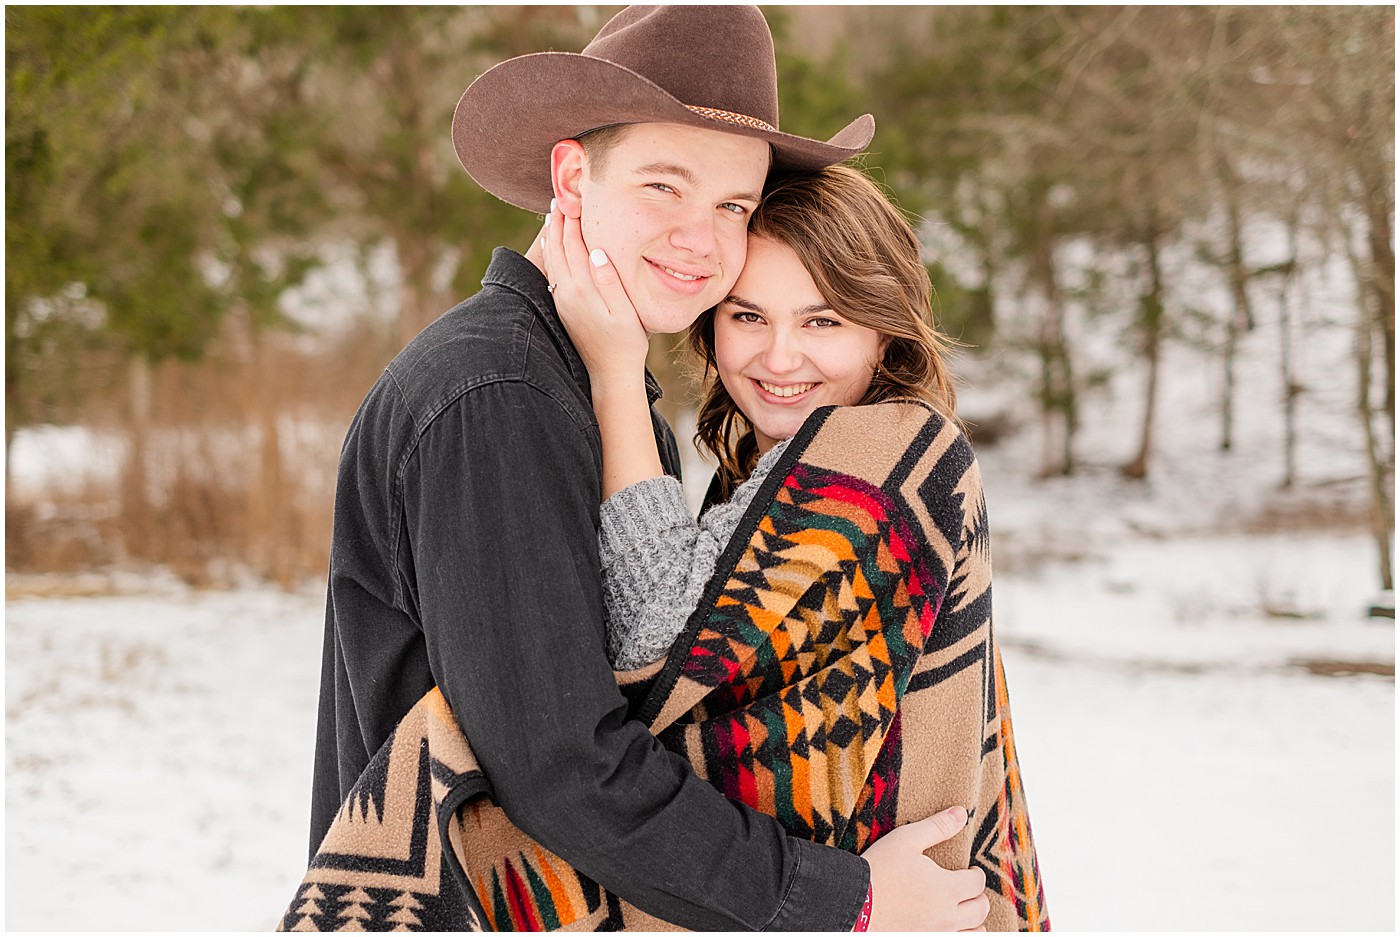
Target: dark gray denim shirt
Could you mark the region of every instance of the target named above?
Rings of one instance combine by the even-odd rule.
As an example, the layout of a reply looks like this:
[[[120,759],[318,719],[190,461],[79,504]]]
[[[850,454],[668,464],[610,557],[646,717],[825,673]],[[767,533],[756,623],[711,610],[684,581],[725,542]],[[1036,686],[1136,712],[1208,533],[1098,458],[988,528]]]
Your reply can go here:
[[[557,317],[542,273],[523,256],[498,247],[478,294],[439,317],[397,356],[365,398],[345,438],[337,479],[312,809],[311,848],[314,853],[350,787],[402,717],[433,684],[440,687],[463,727],[503,809],[516,825],[598,883],[651,914],[695,930],[851,930],[866,893],[869,867],[856,856],[786,835],[778,821],[723,797],[633,720],[606,658],[598,546],[601,446],[584,367]],[[671,429],[652,411],[664,466],[678,475],[678,455]]]

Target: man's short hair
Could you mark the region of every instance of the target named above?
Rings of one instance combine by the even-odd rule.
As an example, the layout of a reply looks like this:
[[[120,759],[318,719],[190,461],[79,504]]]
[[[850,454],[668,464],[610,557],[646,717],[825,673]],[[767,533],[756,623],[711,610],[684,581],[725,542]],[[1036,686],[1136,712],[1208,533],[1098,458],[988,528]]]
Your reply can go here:
[[[582,144],[589,161],[590,171],[595,178],[601,177],[610,153],[632,128],[639,126],[635,122],[606,125],[585,132],[574,138]],[[775,152],[770,144],[768,155],[768,164],[771,171]]]
[[[636,125],[631,123],[618,123],[595,128],[578,135],[577,140],[582,144],[589,161],[590,172],[595,178],[600,177],[606,165],[608,155],[612,150],[627,134]]]

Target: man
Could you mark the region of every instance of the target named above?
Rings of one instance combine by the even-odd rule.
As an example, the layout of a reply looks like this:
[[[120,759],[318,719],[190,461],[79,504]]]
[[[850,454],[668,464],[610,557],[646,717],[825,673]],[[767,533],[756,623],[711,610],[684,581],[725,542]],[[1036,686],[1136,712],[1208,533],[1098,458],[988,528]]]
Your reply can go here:
[[[440,687],[494,785],[495,799],[516,825],[603,886],[657,917],[694,929],[851,930],[876,889],[875,925],[889,929],[980,924],[985,902],[965,901],[959,919],[929,916],[927,898],[981,873],[944,873],[920,852],[958,829],[947,817],[892,842],[867,860],[788,836],[775,820],[728,801],[632,721],[605,658],[597,545],[601,449],[585,371],[553,308],[538,243],[524,256],[498,248],[478,294],[445,314],[402,350],[364,401],[344,441],[337,486],[311,829],[313,853],[348,791],[404,714],[434,685]],[[483,74],[460,99],[452,130],[460,161],[480,185],[510,203],[541,214],[556,194],[563,212],[580,220],[588,246],[606,251],[649,331],[677,332],[726,295],[745,262],[747,223],[771,166],[814,169],[858,154],[874,132],[867,114],[825,144],[778,132],[773,42],[756,7],[631,7],[609,22],[582,54],[544,53],[512,59]],[[653,410],[663,464],[678,475],[675,437]]]

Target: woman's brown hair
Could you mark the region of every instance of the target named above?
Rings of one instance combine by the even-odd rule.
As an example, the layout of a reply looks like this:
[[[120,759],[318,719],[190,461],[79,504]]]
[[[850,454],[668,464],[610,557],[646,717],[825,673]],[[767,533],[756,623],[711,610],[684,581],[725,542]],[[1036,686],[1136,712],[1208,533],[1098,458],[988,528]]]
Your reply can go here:
[[[930,277],[922,259],[921,245],[907,220],[870,178],[854,168],[838,165],[818,171],[774,178],[751,221],[750,234],[786,245],[795,252],[821,294],[837,314],[851,322],[876,330],[886,339],[885,350],[859,406],[901,398],[925,401],[944,417],[955,421],[955,391],[943,356],[949,342],[934,330]],[[688,332],[688,345],[703,360],[706,385],[700,404],[696,439],[718,458],[719,497],[727,499],[757,462],[757,446],[753,430],[718,378],[714,346],[714,308],[704,313]]]

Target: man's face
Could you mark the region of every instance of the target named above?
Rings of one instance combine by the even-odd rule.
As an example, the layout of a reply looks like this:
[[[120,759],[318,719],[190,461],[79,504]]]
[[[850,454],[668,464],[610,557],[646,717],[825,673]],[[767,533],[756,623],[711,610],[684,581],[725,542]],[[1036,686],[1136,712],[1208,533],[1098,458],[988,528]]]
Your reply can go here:
[[[760,198],[769,165],[769,146],[762,141],[727,133],[672,124],[647,123],[633,126],[607,150],[600,172],[586,171],[580,185],[582,234],[587,247],[605,250],[649,334],[682,332],[704,311],[725,297],[739,275],[746,259],[748,222]]]

